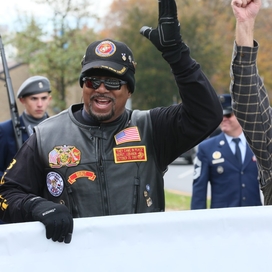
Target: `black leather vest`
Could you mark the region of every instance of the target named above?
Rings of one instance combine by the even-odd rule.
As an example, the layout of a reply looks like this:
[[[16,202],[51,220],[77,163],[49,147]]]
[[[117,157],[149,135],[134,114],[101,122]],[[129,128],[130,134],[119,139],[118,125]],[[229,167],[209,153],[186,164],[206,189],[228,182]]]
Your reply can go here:
[[[44,197],[52,201],[67,205],[74,217],[84,217],[164,211],[165,204],[164,195],[163,174],[157,166],[152,136],[152,127],[149,111],[132,111],[126,110],[120,118],[112,123],[102,124],[98,127],[87,126],[80,123],[73,117],[73,109],[76,105],[45,121],[36,127],[39,154],[43,161],[45,173],[44,180]]]

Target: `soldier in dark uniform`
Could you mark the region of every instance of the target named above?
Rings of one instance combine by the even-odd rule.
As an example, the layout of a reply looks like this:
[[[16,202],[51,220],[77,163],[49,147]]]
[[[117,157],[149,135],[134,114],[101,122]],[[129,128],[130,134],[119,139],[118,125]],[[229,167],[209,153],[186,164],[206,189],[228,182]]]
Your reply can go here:
[[[41,76],[33,76],[24,81],[20,87],[17,93],[17,97],[24,107],[24,111],[20,117],[20,125],[22,132],[22,139],[24,143],[33,132],[33,127],[35,126],[48,117],[48,115],[46,111],[50,102],[51,98],[50,92],[51,92],[49,80],[45,77]],[[6,169],[11,162],[17,151],[17,147],[13,127],[12,120],[8,120],[0,123],[0,181]]]
[[[211,208],[219,208],[262,205],[260,196],[260,192],[258,176],[258,171],[255,157],[247,143],[241,127],[232,110],[231,99],[230,93],[219,96],[223,109],[223,120],[220,126],[222,133],[206,140],[199,144],[198,149],[197,156],[194,162],[193,193],[192,191],[191,209],[207,209],[207,194],[208,182],[211,186]],[[236,159],[235,155],[240,149],[241,155]],[[234,142],[238,140],[238,148]]]
[[[38,220],[46,226],[46,237],[55,241],[70,243],[73,230],[73,218],[138,213],[159,212],[165,210],[164,187],[163,176],[169,164],[182,153],[191,148],[207,137],[218,126],[222,119],[222,109],[216,93],[197,62],[191,58],[188,46],[183,42],[180,33],[180,25],[177,19],[177,8],[174,0],[160,0],[159,5],[159,28],[144,27],[139,31],[154,44],[171,67],[183,104],[155,108],[145,111],[125,109],[126,103],[135,90],[135,61],[131,50],[125,43],[109,39],[92,42],[88,47],[82,61],[82,67],[79,82],[83,90],[83,103],[74,105],[59,114],[44,121],[35,128],[35,132],[17,154],[13,163],[2,180],[0,187],[0,194],[3,200],[0,204],[0,214],[7,222],[21,222]]]
[[[34,76],[27,79],[20,87],[17,93],[17,97],[24,107],[24,111],[20,117],[20,124],[22,128],[23,142],[33,133],[33,127],[48,117],[48,115],[46,111],[49,105],[51,98],[50,92],[51,92],[49,80],[47,78],[40,76]],[[9,120],[0,123],[0,179],[1,179],[5,170],[8,166],[12,160],[17,151],[15,137],[11,120]]]

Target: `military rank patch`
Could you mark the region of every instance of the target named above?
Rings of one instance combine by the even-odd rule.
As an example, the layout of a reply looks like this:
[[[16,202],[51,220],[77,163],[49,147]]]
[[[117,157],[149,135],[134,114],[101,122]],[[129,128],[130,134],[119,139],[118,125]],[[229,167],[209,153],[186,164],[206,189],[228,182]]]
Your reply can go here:
[[[78,171],[70,175],[68,179],[68,182],[71,184],[75,183],[78,178],[87,178],[92,181],[94,181],[96,177],[97,176],[93,173],[95,172],[88,171],[84,171],[84,170],[82,171]]]
[[[146,147],[144,146],[130,146],[132,147],[114,148],[113,149],[115,163],[137,162],[143,161],[147,161]]]
[[[54,172],[50,172],[47,174],[46,181],[48,190],[52,196],[57,197],[61,195],[63,191],[64,187],[64,182],[62,178],[58,173]]]
[[[121,131],[114,136],[116,144],[118,145],[123,143],[128,142],[141,141],[140,135],[139,134],[138,127],[130,127]]]
[[[79,164],[81,155],[81,151],[76,148],[77,147],[64,145],[62,146],[56,146],[49,154],[49,166],[52,168],[60,168],[64,166],[69,167],[75,166]]]
[[[200,177],[202,166],[202,161],[200,161],[198,157],[196,157],[194,163],[194,167],[193,180],[194,180]]]

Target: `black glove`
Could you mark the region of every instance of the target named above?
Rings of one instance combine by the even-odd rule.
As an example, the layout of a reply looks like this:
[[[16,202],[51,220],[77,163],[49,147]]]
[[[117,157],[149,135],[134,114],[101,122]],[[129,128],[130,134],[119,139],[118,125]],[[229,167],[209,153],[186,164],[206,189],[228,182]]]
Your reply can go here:
[[[182,42],[182,38],[180,32],[180,24],[177,18],[177,9],[176,5],[175,0],[158,0],[159,8],[159,12],[158,25],[156,29],[151,28],[153,27],[144,26],[140,29],[140,33],[151,41],[155,45],[158,50],[162,52],[162,55],[170,64],[179,60],[181,56],[181,52],[188,50],[188,47]]]
[[[51,239],[54,241],[69,243],[71,242],[72,235],[73,229],[73,219],[71,214],[68,209],[65,205],[55,203],[39,197],[34,197],[34,198],[27,200],[24,205],[24,208],[29,215],[30,215],[30,219],[35,220],[42,222],[45,226],[46,230],[46,235],[47,239],[53,238]]]

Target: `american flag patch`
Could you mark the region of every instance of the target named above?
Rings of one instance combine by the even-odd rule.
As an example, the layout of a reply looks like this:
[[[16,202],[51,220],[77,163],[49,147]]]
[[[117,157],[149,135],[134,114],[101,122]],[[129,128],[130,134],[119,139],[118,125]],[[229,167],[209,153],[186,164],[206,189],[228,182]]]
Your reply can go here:
[[[122,143],[128,142],[141,141],[141,140],[138,129],[137,127],[130,127],[121,131],[117,134],[115,136],[115,141],[117,145],[121,144]]]

